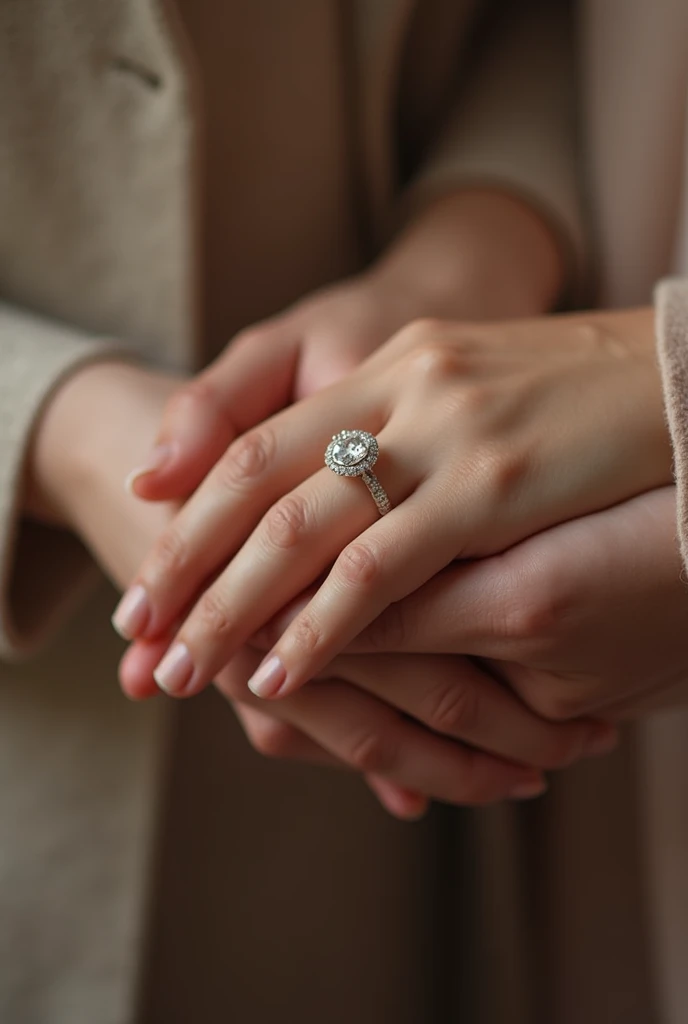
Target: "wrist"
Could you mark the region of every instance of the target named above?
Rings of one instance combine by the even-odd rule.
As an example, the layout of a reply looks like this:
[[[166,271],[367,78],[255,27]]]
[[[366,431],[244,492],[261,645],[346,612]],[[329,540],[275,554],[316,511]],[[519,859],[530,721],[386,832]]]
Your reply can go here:
[[[564,284],[564,259],[559,240],[550,225],[527,203],[502,191],[485,189],[465,189],[439,199],[420,213],[390,246],[369,272],[382,287],[393,286],[414,297],[415,307],[421,306],[429,316],[466,319],[497,319],[541,315],[556,306]]]
[[[36,425],[28,453],[24,509],[32,517],[78,530],[84,510],[98,490],[101,477],[118,472],[118,455],[122,453],[122,480],[128,468],[128,450],[133,461],[138,453],[137,437],[141,432],[140,415],[132,415],[132,398],[142,397],[163,378],[127,362],[101,361],[81,366],[58,387],[46,405]],[[136,409],[146,409],[146,402],[136,403]],[[157,422],[153,414],[150,426],[153,431]],[[150,440],[144,435],[143,445]]]

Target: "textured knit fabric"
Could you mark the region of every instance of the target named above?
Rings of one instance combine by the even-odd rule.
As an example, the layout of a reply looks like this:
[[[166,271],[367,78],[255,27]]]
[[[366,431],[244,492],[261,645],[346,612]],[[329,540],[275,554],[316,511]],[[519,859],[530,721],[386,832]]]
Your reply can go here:
[[[677,486],[677,502],[678,530],[684,564],[688,567],[688,279],[674,279],[663,282],[657,290],[656,297],[658,347],[665,394],[667,416],[672,439],[674,455],[674,468]]]

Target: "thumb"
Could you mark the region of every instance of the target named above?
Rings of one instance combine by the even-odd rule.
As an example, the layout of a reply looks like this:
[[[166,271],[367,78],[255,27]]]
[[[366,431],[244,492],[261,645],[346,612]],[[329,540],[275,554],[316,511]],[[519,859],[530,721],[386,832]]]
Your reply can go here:
[[[171,397],[166,406],[157,440],[148,460],[129,475],[125,486],[136,496],[145,500],[160,501],[186,497],[193,492],[233,440],[242,433],[285,406],[290,401],[299,347],[295,339],[286,339],[283,329],[267,328],[254,328],[242,334],[203,372],[180,387]]]

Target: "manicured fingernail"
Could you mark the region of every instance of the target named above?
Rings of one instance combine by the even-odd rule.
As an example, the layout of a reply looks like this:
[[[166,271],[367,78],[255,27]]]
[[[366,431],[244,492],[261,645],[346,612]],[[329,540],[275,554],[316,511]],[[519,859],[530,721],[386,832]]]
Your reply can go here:
[[[171,695],[179,695],[189,683],[193,675],[194,667],[190,652],[186,645],[182,643],[176,643],[168,651],[153,672],[154,679],[162,690]]]
[[[584,753],[590,756],[601,756],[611,752],[618,746],[618,735],[615,729],[611,726],[604,726],[592,733],[585,744]]]
[[[175,450],[173,444],[161,444],[154,448],[146,462],[142,465],[132,470],[125,480],[125,489],[131,494],[133,494],[133,485],[139,478],[147,474],[161,469],[169,462],[173,455]]]
[[[111,619],[112,624],[116,631],[126,640],[132,640],[141,634],[145,629],[150,616],[150,605],[147,594],[143,586],[137,584],[130,588],[121,599]]]
[[[279,657],[273,655],[264,660],[248,682],[248,688],[256,695],[262,698],[268,698],[276,695],[286,679],[286,671]]]
[[[510,795],[513,799],[522,800],[532,799],[541,795],[547,790],[547,782],[543,779],[533,779],[520,782],[512,789]]]

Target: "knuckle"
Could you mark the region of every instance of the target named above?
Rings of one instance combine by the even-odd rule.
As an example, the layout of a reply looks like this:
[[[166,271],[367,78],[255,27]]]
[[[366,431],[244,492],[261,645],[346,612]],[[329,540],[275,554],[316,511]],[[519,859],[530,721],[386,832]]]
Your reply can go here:
[[[457,737],[469,737],[474,734],[479,716],[479,697],[476,689],[465,685],[443,683],[434,688],[427,699],[426,723],[436,732]]]
[[[382,573],[382,560],[379,553],[374,550],[368,543],[360,542],[355,542],[344,549],[337,560],[336,569],[339,576],[346,585],[366,589],[372,586]]]
[[[517,645],[520,653],[532,655],[543,654],[554,646],[556,629],[562,614],[562,608],[554,596],[543,592],[521,598],[515,595],[503,611],[502,627],[504,638],[509,642]]]
[[[552,722],[561,723],[573,720],[580,715],[582,711],[580,698],[579,694],[554,686],[539,689],[527,702],[542,718]]]
[[[212,587],[202,595],[195,610],[194,617],[197,626],[202,636],[217,638],[226,638],[231,635],[235,625],[235,620],[231,615],[223,599]]]
[[[490,501],[502,503],[513,500],[532,473],[532,464],[529,457],[515,448],[497,447],[485,443],[475,454],[476,464],[475,469],[481,490]],[[485,399],[481,385],[476,389],[468,389],[469,393],[474,390],[478,392],[469,401],[492,401],[489,397]]]
[[[322,630],[311,616],[306,614],[301,614],[293,623],[291,629],[291,640],[301,656],[309,656],[315,652],[322,642],[323,638]]]
[[[253,725],[246,731],[252,747],[261,755],[271,759],[281,759],[288,758],[293,748],[294,732],[293,728],[287,724],[274,719],[275,720],[266,720],[259,725]]]
[[[155,543],[153,551],[153,557],[157,572],[165,576],[175,576],[184,570],[187,564],[188,556],[188,550],[186,542],[175,528],[171,527],[162,533]]]
[[[232,489],[238,486],[249,484],[260,478],[269,469],[275,454],[275,441],[273,432],[265,427],[245,433],[233,443],[219,464],[220,484]]]
[[[282,499],[269,510],[265,517],[264,524],[267,538],[272,546],[279,548],[289,548],[295,546],[300,540],[305,531],[308,521],[306,505],[304,499],[293,494]]]
[[[168,402],[168,411],[174,415],[205,406],[209,403],[215,403],[217,398],[217,391],[209,376],[201,376],[188,381],[180,386],[171,396]]]
[[[378,773],[383,774],[393,770],[397,760],[394,748],[378,731],[365,731],[351,737],[345,759],[353,768],[362,773]]]
[[[431,339],[417,346],[409,355],[406,369],[409,373],[409,379],[416,385],[419,380],[430,384],[451,379],[460,371],[463,361],[459,347],[449,346],[438,339]]]
[[[438,318],[426,317],[420,317],[409,322],[396,335],[399,344],[403,347],[415,349],[432,339],[446,333],[447,326],[446,322]]]

